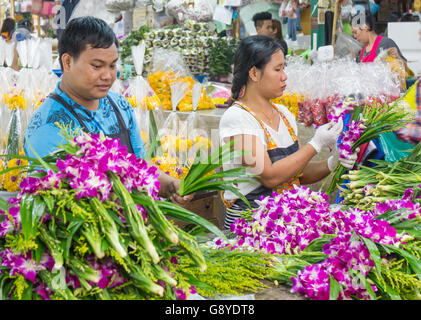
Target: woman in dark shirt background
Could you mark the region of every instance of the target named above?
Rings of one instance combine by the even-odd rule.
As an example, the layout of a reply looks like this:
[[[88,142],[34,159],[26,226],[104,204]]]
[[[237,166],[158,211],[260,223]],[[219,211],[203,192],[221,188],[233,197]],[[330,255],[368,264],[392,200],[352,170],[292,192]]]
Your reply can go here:
[[[272,21],[273,37],[281,43],[281,44],[284,48],[284,54],[287,55],[288,51],[288,46],[286,42],[283,38],[282,30],[282,26],[279,20],[273,19]]]

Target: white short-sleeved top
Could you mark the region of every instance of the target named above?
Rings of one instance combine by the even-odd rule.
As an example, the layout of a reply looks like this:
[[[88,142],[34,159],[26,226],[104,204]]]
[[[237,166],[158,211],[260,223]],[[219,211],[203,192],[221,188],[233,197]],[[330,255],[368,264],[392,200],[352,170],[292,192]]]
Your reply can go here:
[[[221,145],[225,144],[224,139],[230,137],[238,135],[253,135],[258,137],[267,151],[267,140],[265,132],[258,121],[247,111],[237,105],[233,105],[222,115],[219,125],[219,136]],[[264,123],[266,129],[271,136],[276,145],[281,148],[285,148],[291,146],[294,142],[284,122],[281,120],[277,131],[276,131]],[[295,117],[284,105],[275,105],[288,120],[296,135],[298,135],[298,131]],[[246,195],[260,186],[260,183],[241,183],[237,186],[243,195]],[[242,166],[240,161],[237,159],[231,163],[223,164],[223,169],[228,170]],[[239,198],[231,192],[227,191],[223,194],[226,200],[233,200]]]

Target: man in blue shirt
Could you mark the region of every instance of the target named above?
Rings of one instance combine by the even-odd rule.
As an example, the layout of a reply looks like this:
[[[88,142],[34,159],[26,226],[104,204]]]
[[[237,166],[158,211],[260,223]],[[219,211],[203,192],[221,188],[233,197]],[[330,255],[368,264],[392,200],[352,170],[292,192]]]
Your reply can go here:
[[[55,90],[34,113],[25,132],[24,150],[27,156],[34,157],[31,147],[39,156],[43,157],[52,152],[63,142],[59,129],[55,123],[70,125],[74,129],[79,128],[88,133],[97,133],[101,131],[110,138],[119,138],[122,145],[126,146],[129,152],[133,153],[139,158],[143,158],[145,154],[145,148],[140,136],[140,132],[130,103],[122,95],[109,91],[117,77],[118,41],[113,31],[103,20],[91,17],[82,17],[70,21],[59,40],[59,57],[63,75]],[[176,194],[180,181],[162,173],[159,179],[161,183],[161,197],[171,197],[172,201],[181,204],[190,201],[192,197],[180,197]]]

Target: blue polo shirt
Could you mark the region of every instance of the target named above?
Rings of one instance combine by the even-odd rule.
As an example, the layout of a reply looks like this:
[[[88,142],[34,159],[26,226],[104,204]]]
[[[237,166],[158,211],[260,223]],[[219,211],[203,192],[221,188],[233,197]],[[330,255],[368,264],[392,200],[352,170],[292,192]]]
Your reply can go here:
[[[29,123],[25,133],[24,149],[27,156],[35,157],[28,145],[29,144],[41,158],[54,151],[57,147],[66,142],[60,134],[60,129],[54,124],[57,122],[67,125],[71,124],[73,130],[77,128],[83,129],[77,120],[64,106],[52,99],[46,99],[34,113]],[[97,133],[101,131],[106,135],[119,133],[120,131],[117,118],[112,106],[107,98],[100,99],[99,107],[97,111],[92,111],[78,104],[71,99],[59,87],[60,81],[55,89],[55,93],[61,96],[74,110],[80,117],[90,132]],[[130,130],[131,134],[130,139],[135,155],[139,158],[145,158],[145,147],[140,135],[140,131],[135,118],[133,109],[127,99],[121,95],[111,91],[107,94],[113,101],[119,109],[126,127]]]

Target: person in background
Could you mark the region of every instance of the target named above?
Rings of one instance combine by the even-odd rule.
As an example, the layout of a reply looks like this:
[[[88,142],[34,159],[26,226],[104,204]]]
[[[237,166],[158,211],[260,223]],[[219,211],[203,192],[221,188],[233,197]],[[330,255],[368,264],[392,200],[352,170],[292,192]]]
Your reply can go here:
[[[11,18],[7,18],[3,21],[1,29],[1,34],[2,38],[6,40],[8,42],[10,42],[11,38],[11,34],[15,28],[15,24],[16,24],[15,20]]]
[[[56,123],[71,127],[73,132],[78,128],[86,133],[97,134],[101,132],[107,137],[120,140],[121,145],[126,146],[129,153],[133,154],[138,158],[144,158],[146,151],[134,113],[133,108],[125,97],[110,90],[117,76],[117,62],[119,58],[118,51],[119,43],[113,31],[105,21],[88,16],[74,19],[68,23],[59,40],[59,60],[63,74],[55,89],[33,114],[25,133],[24,146],[25,154],[31,157],[35,156],[33,149],[41,158],[53,152],[64,142]],[[191,200],[193,196],[181,197],[177,195],[180,181],[161,172],[159,179],[161,185],[160,196],[170,198],[174,203],[182,204]]]
[[[61,21],[60,18],[57,19],[56,23],[59,27],[57,29],[57,39],[61,39],[60,38],[61,35],[64,30],[65,29],[60,27],[65,27],[69,21],[72,14],[74,10],[78,4],[80,0],[64,0],[62,1],[62,5],[60,8],[57,12],[56,17],[63,17],[62,16],[62,12],[64,9],[64,20],[66,21]]]
[[[254,35],[242,40],[235,54],[232,88],[233,103],[224,113],[219,124],[219,135],[221,145],[234,141],[233,148],[239,151],[244,151],[244,155],[223,164],[223,170],[227,170],[245,166],[248,172],[257,176],[254,183],[238,183],[238,189],[245,197],[253,208],[259,208],[259,200],[263,196],[269,196],[275,191],[280,193],[284,190],[291,189],[302,184],[311,184],[325,178],[339,162],[348,168],[353,168],[356,157],[355,153],[346,158],[341,158],[337,148],[328,159],[320,161],[312,161],[313,157],[321,151],[323,147],[334,147],[343,127],[342,122],[325,124],[316,129],[315,134],[308,144],[302,145],[298,136],[297,124],[294,116],[285,106],[272,104],[271,99],[282,96],[286,87],[285,58],[281,44],[272,37]],[[228,228],[248,207],[244,201],[230,191],[226,191],[222,196],[226,211],[224,227]]]
[[[34,29],[32,22],[29,20],[24,19],[24,20],[19,21],[16,30],[14,30],[11,36],[12,40],[15,42],[30,39],[34,36],[32,36]]]
[[[258,35],[273,36],[272,17],[271,13],[267,12],[261,12],[255,14],[252,19],[253,21]]]
[[[373,62],[382,50],[387,50],[388,55],[395,58],[400,59],[406,64],[406,58],[402,54],[400,50],[396,44],[393,40],[387,37],[383,36],[379,36],[374,30],[375,23],[374,18],[371,14],[367,13],[364,16],[364,22],[357,18],[352,24],[352,34],[354,38],[364,45],[364,46],[360,53],[357,57],[357,62],[367,63],[369,62]]]
[[[416,89],[416,103],[417,111],[415,121],[410,123],[404,128],[396,132],[397,135],[400,140],[414,144],[418,144],[421,140],[421,77],[419,77]],[[421,41],[421,28],[419,34],[419,41]]]
[[[282,26],[281,22],[279,20],[273,19],[272,21],[273,33],[273,37],[281,43],[281,44],[284,48],[284,55],[286,56],[288,53],[288,46],[285,40],[283,39]]]
[[[292,41],[296,41],[297,26],[298,10],[298,0],[292,0],[291,4],[289,5],[287,10],[288,24],[288,38]]]

